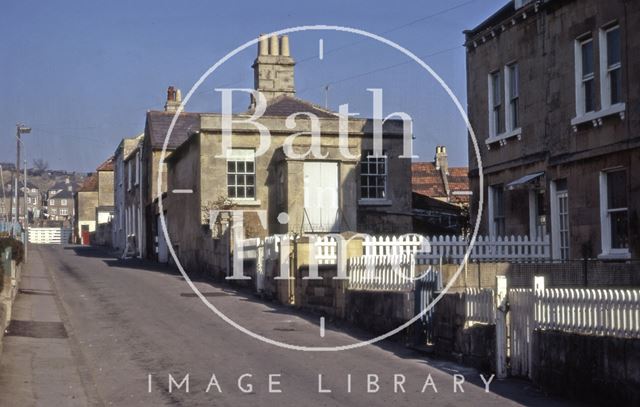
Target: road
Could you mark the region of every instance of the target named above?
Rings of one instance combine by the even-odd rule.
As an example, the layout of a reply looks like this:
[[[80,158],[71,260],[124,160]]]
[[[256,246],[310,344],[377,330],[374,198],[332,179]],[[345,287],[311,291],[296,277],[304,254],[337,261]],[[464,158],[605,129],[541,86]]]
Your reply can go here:
[[[527,382],[514,380],[492,381],[487,393],[478,372],[448,362],[434,361],[394,343],[387,343],[341,352],[304,352],[280,348],[264,343],[241,332],[218,317],[193,294],[181,276],[170,268],[139,260],[118,260],[102,249],[73,246],[31,246],[29,263],[13,319],[61,321],[66,335],[57,336],[21,334],[16,323],[6,339],[0,369],[0,405],[236,406],[367,406],[416,405],[443,406],[568,405],[561,401],[548,398],[536,392]],[[320,337],[317,317],[302,314],[221,285],[201,281],[195,283],[207,299],[232,319],[255,332],[276,340],[298,345],[344,345],[358,341],[364,334],[327,324],[325,338]],[[462,375],[466,381],[454,391],[454,374]],[[189,390],[178,386],[188,373]],[[175,380],[170,389],[170,374]]]

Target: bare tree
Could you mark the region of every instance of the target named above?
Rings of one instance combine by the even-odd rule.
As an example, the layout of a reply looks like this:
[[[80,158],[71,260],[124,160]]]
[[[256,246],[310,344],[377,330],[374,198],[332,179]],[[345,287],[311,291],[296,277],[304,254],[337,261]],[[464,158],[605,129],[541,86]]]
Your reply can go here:
[[[48,162],[41,158],[38,158],[33,161],[34,168],[36,173],[41,174],[45,172],[49,167],[49,166]]]

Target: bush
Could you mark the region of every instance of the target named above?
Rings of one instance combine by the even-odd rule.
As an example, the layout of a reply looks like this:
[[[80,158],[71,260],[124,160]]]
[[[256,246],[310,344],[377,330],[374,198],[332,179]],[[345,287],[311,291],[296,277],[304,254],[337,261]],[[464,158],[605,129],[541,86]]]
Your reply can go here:
[[[0,238],[0,253],[4,252],[6,247],[11,247],[12,253],[12,258],[16,261],[16,265],[22,263],[24,259],[24,246],[22,242],[13,238],[6,237],[4,238]]]

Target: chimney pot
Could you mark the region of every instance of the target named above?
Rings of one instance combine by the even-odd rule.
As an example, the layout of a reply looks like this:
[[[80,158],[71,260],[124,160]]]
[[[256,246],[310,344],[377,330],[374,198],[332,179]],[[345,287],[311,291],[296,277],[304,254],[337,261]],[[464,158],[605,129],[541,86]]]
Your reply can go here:
[[[288,35],[283,35],[281,38],[281,55],[284,56],[289,57],[290,55],[289,40]]]
[[[259,56],[264,55],[268,55],[269,51],[269,41],[268,37],[264,34],[259,35],[259,50],[258,54]]]
[[[270,55],[274,56],[278,56],[280,54],[279,49],[279,41],[278,37],[274,35],[270,37]]]

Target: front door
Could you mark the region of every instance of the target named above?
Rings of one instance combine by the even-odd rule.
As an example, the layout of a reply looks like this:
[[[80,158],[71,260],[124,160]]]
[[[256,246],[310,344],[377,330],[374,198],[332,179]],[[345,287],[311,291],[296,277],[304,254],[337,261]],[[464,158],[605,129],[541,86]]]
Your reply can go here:
[[[305,212],[303,220],[303,230],[309,232],[337,232],[339,228],[339,194],[338,163],[332,162],[304,162],[304,208]]]

